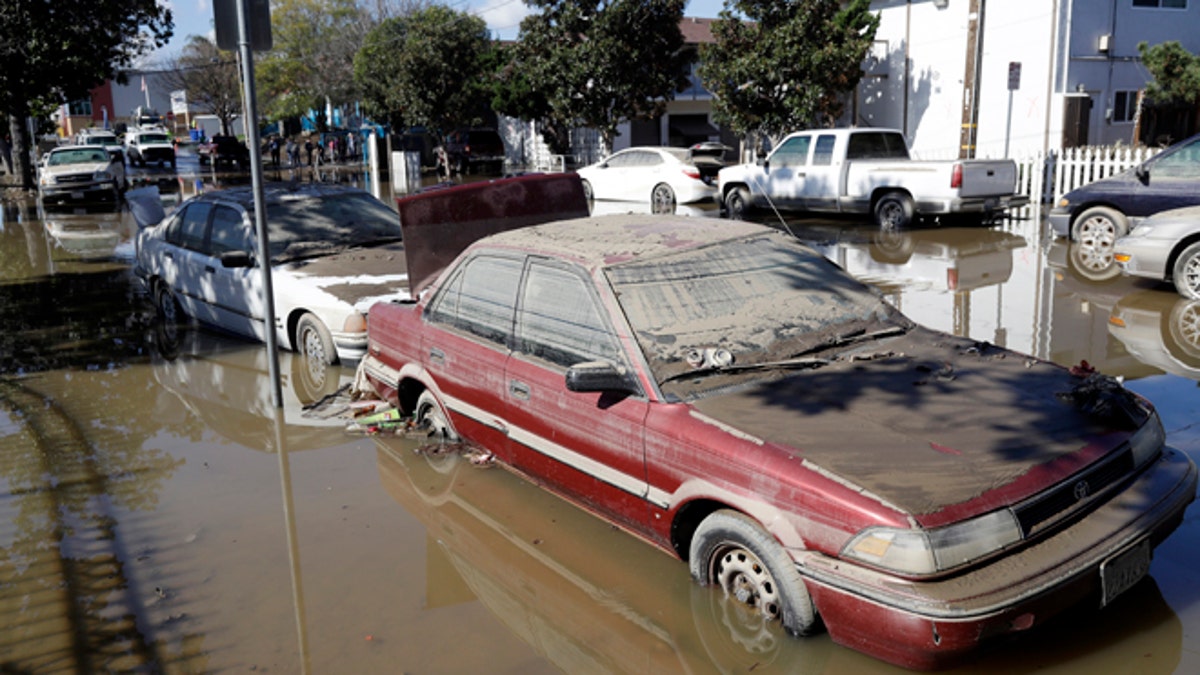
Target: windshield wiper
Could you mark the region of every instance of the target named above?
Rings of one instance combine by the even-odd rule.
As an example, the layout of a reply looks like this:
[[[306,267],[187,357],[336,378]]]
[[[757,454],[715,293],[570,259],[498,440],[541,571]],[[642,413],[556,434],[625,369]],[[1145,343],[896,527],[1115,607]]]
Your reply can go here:
[[[908,328],[901,326],[893,326],[888,328],[870,332],[860,329],[837,335],[811,347],[791,355],[792,359],[833,348],[845,346],[862,342],[872,341],[880,338],[907,333]]]
[[[781,369],[817,368],[829,364],[831,360],[819,358],[797,358],[796,357],[781,360],[746,364],[734,364],[723,366],[713,366],[695,369],[677,373],[666,378],[659,382],[660,386],[674,381],[692,378],[701,378],[716,374],[728,374]]]

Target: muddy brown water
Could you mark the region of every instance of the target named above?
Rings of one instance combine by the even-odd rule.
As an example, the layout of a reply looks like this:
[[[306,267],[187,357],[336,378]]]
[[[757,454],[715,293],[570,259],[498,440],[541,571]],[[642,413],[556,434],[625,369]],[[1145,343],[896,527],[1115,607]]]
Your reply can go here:
[[[350,369],[314,370],[282,354],[284,409],[272,408],[264,348],[194,328],[169,343],[130,278],[132,219],[125,211],[46,212],[27,200],[8,200],[0,215],[0,673],[143,672],[409,673],[698,672],[879,673],[897,670],[819,637],[793,640],[771,626],[747,627],[717,592],[691,584],[685,565],[498,468],[478,468],[452,452],[421,451],[423,438],[348,434],[343,420],[312,418],[301,407],[351,380]],[[1195,304],[1182,301],[1167,287],[1120,278],[1101,257],[1048,239],[1038,213],[988,228],[931,228],[885,238],[857,222],[789,219],[785,226],[857,275],[874,283],[901,309],[925,325],[1072,364],[1085,359],[1158,404],[1170,442],[1200,460],[1200,355]],[[1200,528],[1193,505],[1182,528],[1156,552],[1150,576],[1103,611],[1084,610],[981,654],[956,672],[1199,673]],[[157,176],[168,209],[197,189],[212,188],[213,175]],[[638,205],[599,204],[599,211],[642,210]],[[680,208],[700,218],[712,209]]]

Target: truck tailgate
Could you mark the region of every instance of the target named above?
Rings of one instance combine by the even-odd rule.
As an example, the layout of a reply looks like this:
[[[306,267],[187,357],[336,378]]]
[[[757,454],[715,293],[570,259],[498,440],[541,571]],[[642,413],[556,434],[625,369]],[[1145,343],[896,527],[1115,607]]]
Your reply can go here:
[[[960,197],[980,197],[1012,195],[1016,184],[1016,167],[1015,162],[1008,160],[964,160],[962,163],[963,169],[962,186],[960,190]]]

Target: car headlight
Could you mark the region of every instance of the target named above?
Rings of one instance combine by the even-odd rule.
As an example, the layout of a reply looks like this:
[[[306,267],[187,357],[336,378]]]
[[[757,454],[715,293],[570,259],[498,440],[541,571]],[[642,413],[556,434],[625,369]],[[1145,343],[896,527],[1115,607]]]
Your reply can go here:
[[[365,333],[367,330],[367,318],[364,313],[355,311],[348,315],[343,325],[343,330],[348,333]]]
[[[1140,467],[1157,457],[1165,443],[1165,433],[1158,412],[1152,412],[1143,426],[1129,439],[1134,465]]]
[[[92,177],[94,181],[107,181],[112,180],[113,177],[111,173],[107,171],[99,171],[94,173]]]
[[[1155,228],[1154,224],[1149,222],[1144,221],[1138,225],[1127,235],[1130,237],[1141,237],[1148,236]]]
[[[1068,207],[1070,204],[1070,200],[1064,197],[1059,200],[1058,205],[1059,207],[1064,208]]]
[[[42,185],[55,185],[57,182],[56,177],[52,175],[44,175],[40,177],[40,181]]]
[[[870,527],[862,531],[851,540],[842,551],[843,557],[861,561],[870,565],[908,575],[929,575],[949,570],[992,553],[1021,540],[1021,533],[1017,520],[1010,510],[1002,509],[954,525],[926,530],[885,527]]]

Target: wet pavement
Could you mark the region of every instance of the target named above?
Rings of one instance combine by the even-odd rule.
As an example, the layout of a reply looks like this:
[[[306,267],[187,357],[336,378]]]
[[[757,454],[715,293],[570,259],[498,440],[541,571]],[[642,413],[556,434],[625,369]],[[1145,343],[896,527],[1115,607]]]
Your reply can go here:
[[[500,469],[476,467],[453,453],[419,452],[421,439],[348,434],[344,421],[317,419],[301,410],[353,378],[350,368],[314,369],[285,352],[280,361],[285,406],[273,409],[264,348],[191,327],[170,342],[129,274],[135,225],[128,211],[42,211],[32,201],[6,201],[0,211],[0,618],[0,672],[59,673],[98,672],[456,673],[463,672],[701,672],[880,673],[896,669],[831,643],[826,636],[793,640],[770,625],[751,631],[716,591],[691,584],[685,565]],[[856,221],[788,219],[781,224],[853,273],[875,284],[906,314],[926,325],[1069,364],[1085,360],[1157,403],[1172,443],[1200,462],[1200,303],[1184,301],[1169,288],[1116,275],[1109,260],[1049,238],[1039,213],[1031,211],[991,228],[927,228],[887,237]],[[1200,673],[1200,581],[1193,569],[1200,552],[1200,524],[1193,504],[1181,529],[1156,551],[1150,576],[1101,612],[1087,608],[980,655],[957,672]],[[135,182],[158,184],[168,210],[190,194],[247,178],[191,169],[183,158],[179,173],[135,169]],[[361,172],[343,171],[323,178],[369,184]],[[600,211],[643,210],[636,204],[601,204]],[[712,217],[713,209],[680,207],[696,217]]]

